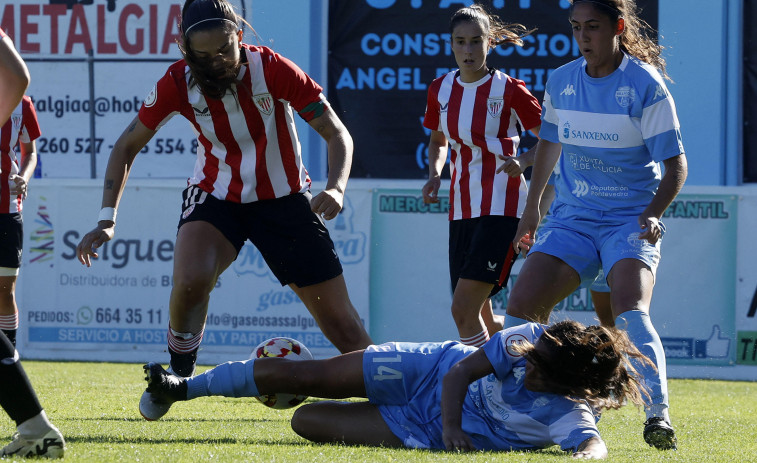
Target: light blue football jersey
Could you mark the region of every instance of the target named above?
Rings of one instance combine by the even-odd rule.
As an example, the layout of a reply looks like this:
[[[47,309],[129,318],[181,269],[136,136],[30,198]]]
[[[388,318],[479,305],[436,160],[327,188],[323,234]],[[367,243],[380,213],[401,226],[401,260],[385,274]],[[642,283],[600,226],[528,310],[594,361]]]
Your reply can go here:
[[[520,450],[545,448],[557,444],[564,450],[574,450],[586,439],[599,436],[594,416],[586,404],[572,401],[562,396],[529,391],[523,385],[526,359],[507,348],[513,344],[525,341],[534,342],[546,329],[545,325],[530,323],[497,332],[482,348],[496,372],[473,382],[469,387],[463,404],[462,428],[471,438],[477,448],[483,450]],[[371,346],[373,351],[392,354],[396,359],[391,366],[401,371],[403,385],[393,390],[386,380],[373,381],[370,367],[366,368],[366,385],[369,399],[377,405],[386,423],[407,447],[443,449],[440,401],[443,376],[451,366],[475,350],[456,342],[418,344],[410,343],[390,343],[379,346]],[[423,353],[411,357],[393,355],[401,352]],[[369,364],[373,362],[373,354],[367,349],[365,358]],[[375,378],[387,379],[378,374]]]
[[[562,144],[562,154],[559,161],[560,176],[556,183],[557,201],[580,207],[609,211],[621,209],[630,214],[640,213],[651,201],[657,190],[661,177],[661,162],[684,152],[675,105],[661,76],[655,68],[626,54],[617,70],[604,78],[592,78],[585,71],[586,62],[582,57],[559,68],[552,73],[547,83],[544,99],[540,137],[549,141]]]

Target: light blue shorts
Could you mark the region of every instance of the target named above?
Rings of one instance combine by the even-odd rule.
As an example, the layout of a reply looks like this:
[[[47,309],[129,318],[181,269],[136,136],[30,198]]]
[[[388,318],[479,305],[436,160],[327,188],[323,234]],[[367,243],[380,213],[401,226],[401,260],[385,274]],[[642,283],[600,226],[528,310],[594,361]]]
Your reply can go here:
[[[442,441],[441,408],[441,387],[443,376],[453,365],[477,349],[452,341],[440,343],[388,343],[370,346],[365,350],[363,358],[363,373],[367,396],[370,402],[377,405],[382,416],[392,432],[400,438],[407,447],[422,448],[445,448]]]
[[[561,203],[557,199],[553,204],[548,221],[538,231],[532,252],[540,252],[554,256],[564,261],[578,273],[584,286],[591,284],[596,278],[601,268],[609,272],[617,261],[629,258],[640,260],[655,274],[659,262],[662,237],[654,246],[645,240],[637,239],[641,231],[637,220],[638,214],[632,212],[624,214],[581,208]],[[664,236],[665,228],[661,221],[660,224]]]

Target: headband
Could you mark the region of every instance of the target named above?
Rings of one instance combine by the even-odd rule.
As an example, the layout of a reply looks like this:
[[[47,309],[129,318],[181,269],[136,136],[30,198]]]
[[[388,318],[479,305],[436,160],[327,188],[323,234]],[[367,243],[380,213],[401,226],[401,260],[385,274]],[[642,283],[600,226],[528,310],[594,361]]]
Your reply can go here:
[[[238,27],[238,23],[234,21],[230,20],[226,18],[207,18],[209,19],[204,19],[196,22],[187,28],[184,32],[185,35],[195,26],[204,22],[211,21],[226,21],[231,23]]]
[[[621,18],[623,16],[621,11],[616,7],[597,0],[573,0],[573,6],[580,3],[590,3],[604,7],[612,11]]]

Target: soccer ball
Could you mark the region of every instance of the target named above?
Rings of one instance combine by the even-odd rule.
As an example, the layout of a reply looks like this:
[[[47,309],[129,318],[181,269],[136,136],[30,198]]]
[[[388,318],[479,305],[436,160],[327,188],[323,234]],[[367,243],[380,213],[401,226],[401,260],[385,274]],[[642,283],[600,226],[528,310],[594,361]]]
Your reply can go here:
[[[283,357],[294,360],[312,360],[313,356],[306,346],[300,342],[294,339],[286,337],[274,337],[263,342],[256,347],[252,352],[250,358]],[[260,402],[269,407],[276,409],[286,409],[294,407],[302,403],[308,397],[303,395],[298,395],[286,393],[275,393],[261,396],[257,398]]]

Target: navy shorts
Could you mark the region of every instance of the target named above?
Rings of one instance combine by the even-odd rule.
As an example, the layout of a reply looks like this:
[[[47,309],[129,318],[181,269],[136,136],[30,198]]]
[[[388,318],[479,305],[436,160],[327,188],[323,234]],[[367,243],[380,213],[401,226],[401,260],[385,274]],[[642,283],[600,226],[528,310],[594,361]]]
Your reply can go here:
[[[453,292],[456,287],[458,280],[462,278],[494,284],[490,297],[494,295],[507,285],[511,269],[518,255],[514,253],[512,244],[519,222],[519,218],[500,216],[484,216],[482,217],[450,221],[449,228],[449,266],[450,276]]]
[[[183,193],[182,213],[178,227],[193,221],[205,221],[217,228],[239,252],[247,239],[258,249],[271,270],[282,285],[294,284],[303,287],[327,281],[341,275],[343,270],[332,241],[321,217],[312,212],[310,205],[311,193],[298,193],[279,198],[248,203],[236,203],[218,199],[191,184]]]
[[[0,276],[10,276],[17,275],[22,261],[23,239],[23,221],[21,213],[9,213],[7,214],[0,214]],[[14,269],[12,272],[7,269]]]

